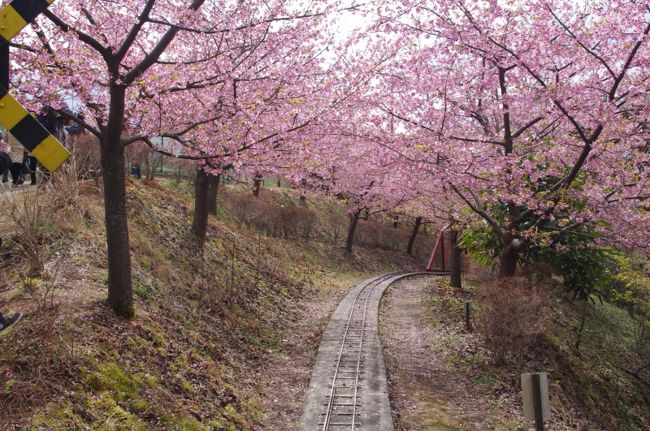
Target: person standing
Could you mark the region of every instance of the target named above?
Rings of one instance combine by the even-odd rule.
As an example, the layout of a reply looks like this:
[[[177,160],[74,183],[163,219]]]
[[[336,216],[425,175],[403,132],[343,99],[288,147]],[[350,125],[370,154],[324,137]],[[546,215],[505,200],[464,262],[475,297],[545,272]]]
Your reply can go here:
[[[5,132],[0,132],[0,168],[2,175],[2,182],[4,183],[8,182],[9,168],[12,162],[11,155],[10,157],[11,150],[11,146],[5,138]]]
[[[37,162],[35,157],[31,156],[28,151],[23,151],[23,158],[22,163],[24,168],[23,172],[23,180],[27,173],[29,173],[31,178],[31,185],[36,185],[36,174]]]
[[[67,136],[66,143],[72,153],[74,153],[75,145],[84,134],[85,130],[83,126],[79,122],[75,121],[77,118],[80,122],[85,120],[83,113],[79,113],[74,115],[75,120],[69,120],[66,126]]]

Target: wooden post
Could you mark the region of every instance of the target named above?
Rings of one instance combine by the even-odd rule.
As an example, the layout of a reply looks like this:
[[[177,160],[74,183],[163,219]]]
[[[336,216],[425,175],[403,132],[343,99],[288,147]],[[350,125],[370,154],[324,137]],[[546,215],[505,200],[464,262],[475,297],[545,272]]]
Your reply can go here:
[[[465,319],[466,327],[467,331],[472,332],[471,317],[471,303],[466,301],[465,306]]]
[[[260,273],[261,253],[261,231],[258,231],[257,251],[256,268],[256,285],[259,284],[260,278]]]
[[[232,245],[231,262],[231,266],[230,283],[231,287],[234,286],[235,271],[235,267],[236,245],[236,238],[234,234],[232,234]]]

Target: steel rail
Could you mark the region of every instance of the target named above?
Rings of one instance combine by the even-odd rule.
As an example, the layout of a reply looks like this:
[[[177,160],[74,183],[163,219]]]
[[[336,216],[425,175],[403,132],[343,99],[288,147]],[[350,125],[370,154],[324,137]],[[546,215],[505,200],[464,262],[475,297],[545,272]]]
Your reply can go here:
[[[354,431],[357,424],[357,412],[359,393],[359,380],[362,369],[361,365],[363,356],[363,344],[365,340],[365,335],[368,310],[370,299],[376,288],[388,280],[391,280],[390,284],[402,279],[419,275],[445,275],[449,271],[439,270],[432,271],[409,271],[395,272],[376,277],[365,283],[359,290],[355,296],[350,307],[340,348],[338,354],[327,405],[322,431],[328,431],[331,425],[338,426],[350,426],[350,431]],[[334,409],[334,400],[336,397],[337,382],[339,378],[343,356],[346,350],[355,346],[347,346],[348,337],[350,333],[351,327],[353,322],[358,322],[362,325],[354,331],[360,331],[359,338],[356,362],[356,371],[354,379],[354,390],[351,404],[345,404],[346,407],[352,407],[352,421],[350,424],[338,423],[331,423],[332,416],[335,416]],[[357,311],[363,312],[360,319],[354,315]],[[357,310],[361,305],[363,301],[363,310]],[[351,413],[342,413],[341,415],[347,416]],[[353,362],[348,360],[345,362]]]
[[[385,281],[385,278],[377,283],[366,297],[365,301],[364,306],[363,316],[361,326],[361,331],[358,349],[359,349],[357,359],[355,382],[353,398],[353,404],[352,421],[350,429],[354,431],[356,421],[357,399],[359,384],[359,378],[363,344],[365,332],[365,328],[368,308],[368,303],[371,296],[377,286]]]
[[[358,389],[358,382],[360,369],[362,345],[365,328],[365,323],[367,312],[369,299],[377,286],[386,280],[405,273],[401,272],[397,272],[383,275],[371,280],[362,287],[356,295],[351,307],[338,356],[328,402],[327,409],[322,430],[327,431],[329,430],[334,397],[336,390],[336,382],[338,378],[341,362],[353,317],[357,304],[361,295],[366,292],[372,284],[372,287],[365,297],[362,323],[359,347],[359,351],[357,357],[357,367],[355,384],[352,405],[353,409],[351,429],[353,431],[355,426]]]

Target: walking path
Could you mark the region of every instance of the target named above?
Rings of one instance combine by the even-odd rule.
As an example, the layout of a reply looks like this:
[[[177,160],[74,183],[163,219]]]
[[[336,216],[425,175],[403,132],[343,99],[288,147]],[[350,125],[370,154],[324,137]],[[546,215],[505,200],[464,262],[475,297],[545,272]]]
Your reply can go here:
[[[417,275],[445,274],[442,272],[410,272],[406,273],[394,273],[372,278],[356,286],[339,304],[323,334],[313,371],[300,424],[300,431],[394,431],[383,355],[377,331],[379,303],[386,289],[393,283],[401,279]]]
[[[468,361],[481,357],[481,354],[467,353],[468,346],[472,346],[476,339],[474,335],[464,331],[463,296],[448,296],[462,293],[449,287],[443,280],[432,280],[428,277],[418,277],[393,284],[386,292],[381,304],[380,317],[380,333],[389,382],[389,392],[396,431],[420,430],[433,431],[481,431],[493,429],[516,429],[504,425],[496,428],[491,424],[492,412],[504,418],[504,411],[493,406],[491,397],[482,392],[483,386],[472,386],[478,377],[492,374],[475,373],[476,367],[459,365],[466,362],[457,353],[465,354]]]

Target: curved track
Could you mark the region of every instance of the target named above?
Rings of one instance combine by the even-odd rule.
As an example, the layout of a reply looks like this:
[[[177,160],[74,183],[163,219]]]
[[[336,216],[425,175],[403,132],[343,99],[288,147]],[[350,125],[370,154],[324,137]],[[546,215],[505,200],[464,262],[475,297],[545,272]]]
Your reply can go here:
[[[300,424],[300,431],[393,431],[393,427],[383,355],[377,332],[378,309],[381,298],[388,287],[393,283],[404,278],[419,275],[442,275],[446,272],[403,272],[387,274],[369,279],[356,286],[339,304],[323,334],[312,376]]]

